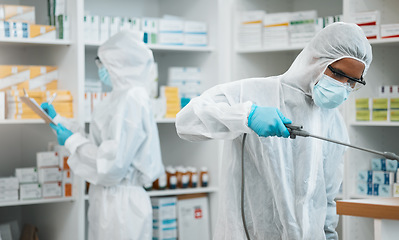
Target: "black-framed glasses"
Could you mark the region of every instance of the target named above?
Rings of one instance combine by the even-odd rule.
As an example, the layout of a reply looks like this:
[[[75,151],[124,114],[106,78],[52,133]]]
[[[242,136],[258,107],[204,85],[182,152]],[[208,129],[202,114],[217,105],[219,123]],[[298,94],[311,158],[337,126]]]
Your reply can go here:
[[[349,79],[350,80],[363,85],[363,86],[367,84],[366,83],[363,79],[363,77],[362,75],[360,79],[359,79],[352,77],[348,76],[345,74],[334,68],[330,65],[328,65],[328,69],[335,74],[342,76]],[[358,85],[357,83],[356,85]]]

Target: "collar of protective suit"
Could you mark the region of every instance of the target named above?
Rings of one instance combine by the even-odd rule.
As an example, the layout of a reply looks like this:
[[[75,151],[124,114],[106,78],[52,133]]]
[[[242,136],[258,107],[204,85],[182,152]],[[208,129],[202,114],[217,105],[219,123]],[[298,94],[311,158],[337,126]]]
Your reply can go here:
[[[297,57],[287,72],[282,75],[282,83],[290,86],[303,92],[309,96],[313,96],[313,88],[324,72],[328,65],[343,58],[352,58],[364,63],[365,67],[363,76],[366,74],[372,60],[372,52],[371,47],[361,28],[355,24],[341,23],[335,23],[328,26],[316,35]]]
[[[122,91],[134,87],[144,87],[149,93],[149,87],[150,81],[153,77],[154,60],[152,52],[146,44],[142,40],[142,34],[141,32],[126,30],[127,31],[122,31],[112,37],[102,45],[99,48],[98,55],[105,68],[108,70],[112,84],[113,91]]]

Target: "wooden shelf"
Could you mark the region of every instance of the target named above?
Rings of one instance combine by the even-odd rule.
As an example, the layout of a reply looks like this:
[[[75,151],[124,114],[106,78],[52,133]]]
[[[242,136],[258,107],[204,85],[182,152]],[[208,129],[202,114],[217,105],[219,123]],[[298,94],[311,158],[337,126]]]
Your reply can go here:
[[[3,45],[41,45],[54,46],[58,45],[63,46],[67,46],[71,45],[71,41],[67,40],[56,40],[36,39],[21,39],[5,38],[1,38],[0,41],[0,46]]]
[[[61,198],[44,199],[30,200],[22,200],[7,202],[0,202],[0,207],[15,206],[27,205],[44,204],[53,203],[66,202],[70,202],[75,201],[75,198],[73,197],[65,197]]]
[[[376,198],[374,199],[365,199],[349,200],[345,200],[337,201],[337,214],[342,215],[346,215],[362,217],[382,219],[388,219],[399,220],[399,198]]]

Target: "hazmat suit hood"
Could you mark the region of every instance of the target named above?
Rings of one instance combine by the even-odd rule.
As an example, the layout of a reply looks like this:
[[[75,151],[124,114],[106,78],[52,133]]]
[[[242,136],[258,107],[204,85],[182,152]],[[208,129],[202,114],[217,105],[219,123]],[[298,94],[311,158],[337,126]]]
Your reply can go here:
[[[328,26],[317,34],[302,51],[297,57],[287,72],[283,74],[281,81],[282,83],[300,90],[309,96],[313,96],[313,88],[325,71],[328,65],[343,58],[352,58],[361,62],[366,66],[362,76],[365,76],[372,60],[372,52],[371,47],[361,28],[355,24],[352,24],[339,22]]]
[[[129,31],[122,31],[112,37],[102,45],[99,48],[98,55],[105,68],[108,70],[112,84],[113,91],[125,90],[134,87],[144,87],[149,93],[149,86],[154,66],[154,60],[152,52],[146,44],[142,40],[142,32]]]

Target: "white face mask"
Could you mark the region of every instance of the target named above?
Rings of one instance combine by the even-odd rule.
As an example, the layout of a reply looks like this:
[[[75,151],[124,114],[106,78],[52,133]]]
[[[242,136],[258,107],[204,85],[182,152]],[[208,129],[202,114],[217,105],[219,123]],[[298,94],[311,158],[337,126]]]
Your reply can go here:
[[[354,91],[351,87],[332,78],[324,74],[323,74],[321,78],[318,82],[314,87],[313,92],[313,99],[316,105],[321,108],[325,108],[330,109],[335,108],[342,104],[347,98],[350,92]]]

